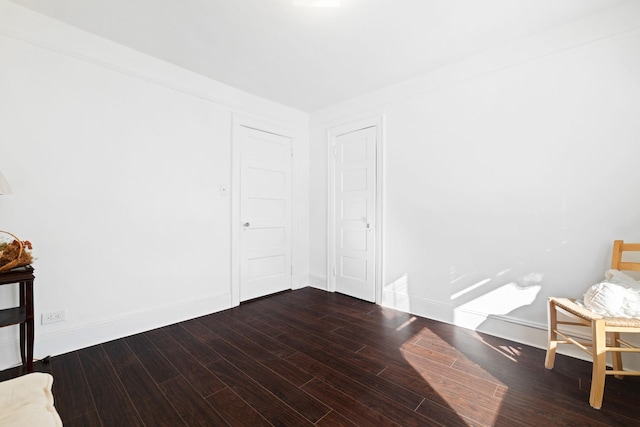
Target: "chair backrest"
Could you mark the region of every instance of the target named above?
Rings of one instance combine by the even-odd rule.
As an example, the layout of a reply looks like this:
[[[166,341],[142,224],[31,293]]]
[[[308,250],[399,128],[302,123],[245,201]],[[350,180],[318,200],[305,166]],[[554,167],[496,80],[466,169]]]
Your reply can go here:
[[[640,271],[640,262],[622,262],[622,256],[623,252],[640,252],[640,243],[625,243],[621,240],[615,240],[614,243],[613,250],[611,267],[612,269],[634,271]]]

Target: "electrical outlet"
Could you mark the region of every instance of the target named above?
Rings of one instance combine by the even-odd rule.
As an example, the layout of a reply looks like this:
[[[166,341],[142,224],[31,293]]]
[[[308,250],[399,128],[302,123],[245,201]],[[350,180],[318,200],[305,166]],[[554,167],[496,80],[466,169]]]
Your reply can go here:
[[[42,314],[41,323],[42,324],[46,324],[64,321],[66,317],[66,311],[64,310],[58,310],[60,311],[56,311]]]

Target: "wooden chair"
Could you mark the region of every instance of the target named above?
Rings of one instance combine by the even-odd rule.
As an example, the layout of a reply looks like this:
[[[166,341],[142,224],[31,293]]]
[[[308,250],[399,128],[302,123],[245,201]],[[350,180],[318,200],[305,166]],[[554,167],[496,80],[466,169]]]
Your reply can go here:
[[[548,311],[548,345],[545,362],[545,368],[553,369],[557,344],[573,344],[592,356],[592,377],[589,403],[593,408],[600,409],[602,405],[606,375],[612,375],[620,379],[625,375],[640,375],[640,371],[624,371],[622,364],[622,352],[633,352],[640,353],[640,349],[625,341],[620,338],[620,333],[640,333],[640,318],[607,317],[597,314],[582,306],[575,303],[575,299],[550,297]],[[614,243],[611,268],[619,270],[640,271],[640,262],[622,262],[622,252],[640,252],[640,243],[626,243],[617,239]],[[613,369],[606,369],[606,357],[607,352],[611,353]],[[563,313],[569,320],[558,320],[558,311]],[[591,341],[575,331],[580,330],[585,331],[584,335],[591,336]],[[583,329],[574,327],[585,327],[590,329],[590,333]],[[570,326],[574,329],[568,332],[565,326]],[[557,327],[564,324],[562,333]]]

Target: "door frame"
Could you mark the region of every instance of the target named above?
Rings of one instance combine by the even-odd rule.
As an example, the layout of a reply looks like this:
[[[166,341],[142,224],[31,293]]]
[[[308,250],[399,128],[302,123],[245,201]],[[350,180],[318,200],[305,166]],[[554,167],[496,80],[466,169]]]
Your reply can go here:
[[[375,286],[375,304],[382,304],[383,251],[383,209],[384,193],[383,182],[384,128],[384,114],[364,118],[328,128],[327,133],[327,160],[328,164],[327,201],[327,288],[328,292],[336,292],[336,239],[335,235],[336,231],[335,198],[336,169],[335,142],[339,135],[372,127],[376,129],[376,143],[375,212],[376,217],[374,235],[375,264],[374,268],[375,274],[374,282]]]
[[[290,138],[292,151],[291,162],[291,243],[291,288],[295,288],[300,274],[299,269],[300,264],[299,259],[300,255],[298,234],[300,226],[296,208],[300,188],[299,183],[299,167],[297,158],[299,136],[296,130],[287,126],[258,117],[233,112],[232,117],[231,178],[230,192],[231,198],[230,217],[231,239],[231,290],[231,307],[237,307],[240,303],[241,253],[240,235],[242,226],[241,209],[241,149],[240,128],[244,127],[268,133]]]

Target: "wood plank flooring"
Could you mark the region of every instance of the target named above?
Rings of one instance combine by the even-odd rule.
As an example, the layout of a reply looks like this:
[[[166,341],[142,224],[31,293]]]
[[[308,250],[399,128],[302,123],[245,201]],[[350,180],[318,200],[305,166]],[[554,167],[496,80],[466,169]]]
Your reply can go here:
[[[66,426],[448,426],[640,426],[640,378],[607,379],[603,408],[595,411],[588,404],[591,364],[558,354],[554,370],[544,369],[544,351],[438,322],[391,310],[338,294],[307,288],[245,303],[236,308],[51,358],[48,364],[36,363],[37,370],[53,373],[55,404]],[[20,375],[18,367],[0,372],[0,380]]]

